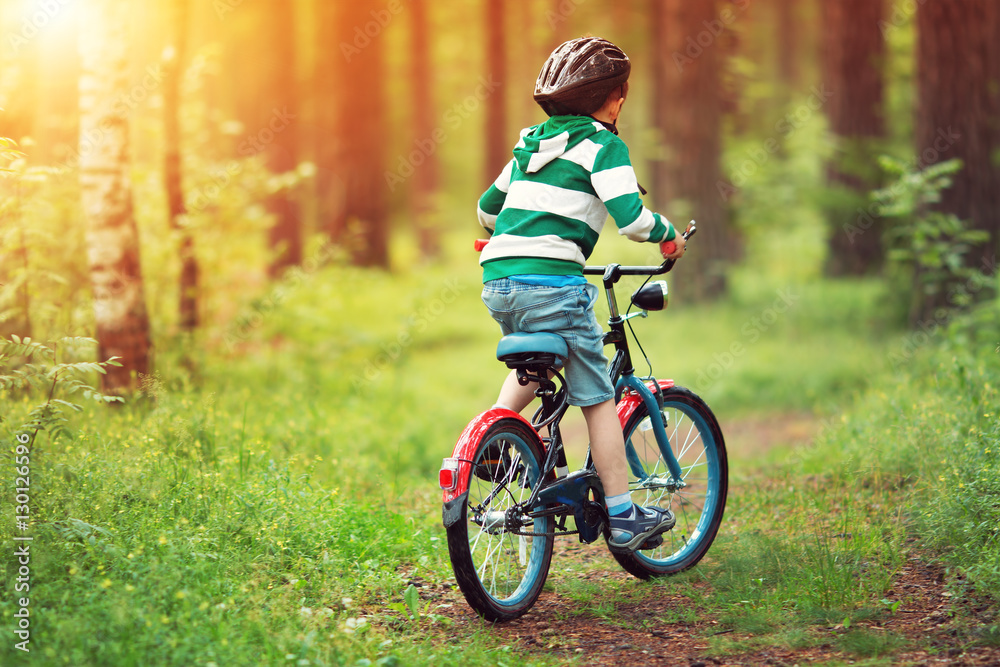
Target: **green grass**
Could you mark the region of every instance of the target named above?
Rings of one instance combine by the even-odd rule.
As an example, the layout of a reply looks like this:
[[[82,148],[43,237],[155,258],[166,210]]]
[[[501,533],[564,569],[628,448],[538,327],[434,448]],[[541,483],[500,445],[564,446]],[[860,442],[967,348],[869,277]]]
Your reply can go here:
[[[490,404],[507,369],[491,359],[498,332],[479,302],[476,268],[472,263],[392,275],[340,268],[320,269],[289,285],[276,307],[263,300],[243,305],[245,327],[208,331],[187,350],[163,346],[159,377],[146,382],[146,396],[120,409],[90,409],[72,423],[74,435],[54,442],[41,438],[32,456],[32,654],[24,657],[5,642],[0,662],[39,664],[390,664],[520,664],[527,658],[486,626],[456,645],[438,609],[433,587],[453,583],[433,475],[467,420]],[[955,330],[951,349],[919,355],[899,379],[880,380],[901,337],[882,315],[883,293],[876,283],[802,283],[795,301],[763,329],[760,324],[784,286],[767,276],[738,282],[731,303],[677,307],[635,324],[658,374],[693,386],[724,416],[810,410],[825,414],[855,396],[863,397],[840,419],[828,420],[812,449],[772,453],[763,468],[743,465],[730,471],[741,494],[731,496],[722,534],[704,563],[691,573],[655,584],[690,594],[698,609],[673,611],[665,623],[717,617],[721,628],[752,635],[754,645],[809,646],[821,627],[849,620],[860,633],[843,650],[876,658],[896,645],[876,646],[859,629],[886,611],[877,606],[900,560],[906,534],[918,530],[960,573],[971,591],[997,590],[996,537],[972,518],[995,509],[998,363],[969,342],[975,330]],[[555,571],[548,585],[602,622],[613,622],[615,600],[633,591],[565,578]],[[18,425],[38,397],[0,396],[7,426]],[[699,376],[737,341],[745,346],[717,378],[699,384]],[[410,619],[402,594],[415,577],[433,585],[418,589],[420,618]],[[14,601],[0,599],[0,632],[12,631]],[[0,540],[10,544],[11,516],[0,518]],[[712,641],[713,651],[736,646],[723,634]],[[194,360],[197,377],[182,369],[181,351]],[[2,488],[13,487],[12,467],[0,470]],[[8,557],[1,566],[11,582],[15,565]],[[606,606],[589,605],[604,592]]]

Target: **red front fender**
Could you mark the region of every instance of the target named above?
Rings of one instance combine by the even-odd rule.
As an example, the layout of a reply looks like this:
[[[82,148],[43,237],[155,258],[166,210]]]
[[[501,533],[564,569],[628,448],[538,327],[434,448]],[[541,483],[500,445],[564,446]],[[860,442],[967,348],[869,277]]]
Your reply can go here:
[[[455,488],[443,491],[443,501],[446,503],[453,500],[467,491],[471,465],[477,446],[488,429],[501,419],[508,418],[516,419],[524,423],[534,433],[530,423],[519,414],[507,409],[490,409],[474,418],[466,427],[460,436],[453,451],[452,458],[457,464],[457,484]],[[539,449],[545,451],[542,446],[539,437]]]
[[[626,390],[621,399],[616,406],[617,413],[623,430],[635,410],[638,406],[642,405],[643,401],[641,397],[632,391]],[[662,392],[675,386],[673,380],[667,379],[657,381]],[[647,387],[653,392],[654,388],[651,382],[646,382]]]

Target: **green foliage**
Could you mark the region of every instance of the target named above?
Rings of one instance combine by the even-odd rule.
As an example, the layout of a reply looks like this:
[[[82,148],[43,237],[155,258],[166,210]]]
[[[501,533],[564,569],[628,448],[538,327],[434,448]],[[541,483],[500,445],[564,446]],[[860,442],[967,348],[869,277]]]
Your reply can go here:
[[[896,376],[867,395],[844,423],[824,433],[818,447],[805,459],[807,470],[822,471],[833,469],[854,471],[861,486],[901,494],[906,520],[920,538],[954,568],[958,590],[966,588],[996,599],[1000,586],[1000,550],[995,527],[1000,524],[1000,422],[996,408],[1000,383],[1000,355],[996,352],[1000,305],[993,301],[952,322],[941,347],[926,346],[909,355]]]
[[[16,149],[17,144],[14,140],[0,136],[0,159],[8,162],[12,162],[24,156],[24,154]],[[7,173],[14,173],[11,169],[0,167],[0,174]]]
[[[0,394],[15,392],[32,392],[45,396],[45,401],[30,409],[25,420],[13,429],[16,433],[30,433],[29,447],[33,445],[39,432],[47,432],[52,440],[69,434],[65,410],[83,412],[83,406],[57,397],[78,395],[84,399],[104,404],[123,401],[120,397],[105,395],[94,386],[92,380],[96,374],[105,374],[107,366],[120,366],[119,357],[114,357],[102,362],[58,362],[56,357],[72,357],[82,345],[91,349],[96,341],[85,338],[65,338],[47,345],[14,335],[9,339],[0,337]],[[5,420],[0,415],[0,424]]]
[[[989,236],[985,231],[968,229],[966,223],[954,215],[936,210],[933,206],[941,200],[941,192],[951,186],[951,176],[959,171],[962,165],[960,160],[950,160],[919,169],[884,155],[880,160],[883,169],[893,180],[890,185],[873,193],[874,200],[878,203],[880,216],[896,219],[886,232],[887,257],[891,270],[902,279],[901,287],[910,293],[909,322],[915,324],[928,316],[930,304],[964,307],[971,303],[973,295],[988,280],[979,268],[969,266],[966,257],[973,247],[986,241]]]

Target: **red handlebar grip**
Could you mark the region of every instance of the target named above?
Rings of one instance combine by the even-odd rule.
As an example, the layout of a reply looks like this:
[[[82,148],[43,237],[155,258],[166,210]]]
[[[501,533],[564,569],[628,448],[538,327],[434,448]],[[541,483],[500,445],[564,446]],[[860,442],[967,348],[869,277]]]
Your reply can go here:
[[[677,249],[676,243],[673,241],[668,241],[661,243],[660,248],[663,255],[669,255],[674,253]]]
[[[484,249],[489,242],[489,239],[476,239],[474,242],[474,247],[475,251],[480,252]]]

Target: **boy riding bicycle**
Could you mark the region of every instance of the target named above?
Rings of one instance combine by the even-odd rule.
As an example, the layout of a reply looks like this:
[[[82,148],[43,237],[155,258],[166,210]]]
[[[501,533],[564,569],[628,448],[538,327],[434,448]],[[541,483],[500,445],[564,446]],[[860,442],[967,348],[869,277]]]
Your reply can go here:
[[[569,348],[565,371],[570,404],[580,406],[586,419],[594,464],[603,485],[610,519],[610,547],[630,551],[641,547],[648,539],[672,528],[676,519],[668,509],[635,506],[628,490],[624,441],[603,351],[603,332],[593,312],[598,290],[586,281],[582,271],[610,212],[620,233],[637,242],[658,242],[668,260],[683,256],[685,241],[665,218],[644,207],[625,143],[617,135],[616,124],[627,96],[630,61],[622,50],[604,39],[588,37],[567,41],[552,52],[538,76],[533,98],[550,117],[546,122],[522,131],[511,160],[479,201],[478,218],[492,238],[480,257],[484,283],[482,299],[505,335],[516,332],[552,332],[564,338]],[[521,387],[513,370],[505,381],[495,406],[520,412],[533,400],[537,382]]]

